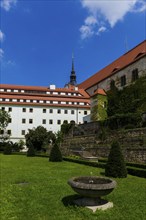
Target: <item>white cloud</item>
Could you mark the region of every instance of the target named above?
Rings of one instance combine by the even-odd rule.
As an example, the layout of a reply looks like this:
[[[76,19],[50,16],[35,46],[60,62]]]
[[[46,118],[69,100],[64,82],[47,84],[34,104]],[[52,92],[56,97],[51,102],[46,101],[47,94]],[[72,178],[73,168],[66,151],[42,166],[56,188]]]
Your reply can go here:
[[[85,24],[81,26],[80,31],[81,35],[81,39],[85,39],[90,37],[94,35],[94,28],[97,24],[98,23],[96,18],[93,16],[89,16],[85,19],[84,23]]]
[[[105,29],[105,23],[107,27],[109,24],[112,29],[116,24],[118,22],[121,20],[123,20],[125,15],[129,12],[133,13],[136,12],[144,12],[142,11],[146,10],[146,4],[145,0],[100,0],[80,0],[83,7],[84,9],[85,7],[88,11],[89,15],[85,20],[85,25],[86,23],[86,19],[89,19],[90,17],[94,18],[94,28],[92,26],[92,32],[97,33],[97,31],[95,31],[95,27],[96,29],[98,25],[98,33],[99,32],[103,32],[106,31],[102,29],[100,30],[99,30],[103,25],[104,24]],[[92,24],[91,25],[88,21],[88,23],[89,28]]]
[[[1,7],[7,11],[9,11],[11,8],[12,7],[16,5],[17,1],[18,0],[2,0],[1,3]]]
[[[85,24],[88,25],[93,25],[97,24],[97,19],[95,17],[91,16],[87,17],[85,20]]]
[[[0,42],[3,42],[5,36],[3,32],[0,30]]]
[[[87,25],[82,25],[80,29],[81,35],[81,39],[85,39],[91,37],[94,33],[95,32],[91,29],[93,28]]]
[[[4,52],[0,47],[0,62],[2,60],[4,53]]]
[[[104,32],[108,29],[106,27],[102,26],[98,29],[97,35],[99,35],[99,34]]]

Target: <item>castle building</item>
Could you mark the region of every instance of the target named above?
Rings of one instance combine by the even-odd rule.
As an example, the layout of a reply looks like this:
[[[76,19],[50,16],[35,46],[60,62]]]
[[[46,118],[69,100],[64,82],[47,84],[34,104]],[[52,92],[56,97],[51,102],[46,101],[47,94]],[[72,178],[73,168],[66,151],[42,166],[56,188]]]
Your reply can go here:
[[[78,87],[84,89],[91,97],[97,90],[98,89],[104,89],[104,91],[106,91],[110,90],[110,86],[114,83],[117,88],[121,89],[133,83],[140,77],[146,75],[146,40],[145,40],[139,44],[135,47],[117,59],[113,62],[90,77],[78,85]]]
[[[5,110],[10,113],[11,119],[6,131],[1,130],[1,136],[5,132],[10,135],[10,141],[16,142],[21,139],[25,139],[25,135],[28,131],[28,130],[41,125],[49,131],[56,132],[60,129],[61,124],[66,120],[69,124],[72,120],[77,124],[83,123],[83,117],[90,114],[90,98],[88,94],[83,89],[76,86],[76,76],[74,68],[74,64],[72,60],[72,69],[70,77],[70,81],[65,88],[58,88],[54,85],[50,85],[49,87],[29,86],[14,85],[2,84],[0,86],[0,99],[1,109]]]
[[[11,85],[4,84],[0,85],[0,100],[1,108],[9,112],[11,116],[11,121],[8,126],[6,132],[10,135],[10,139],[15,142],[21,139],[24,139],[28,130],[41,125],[45,127],[49,131],[57,132],[60,128],[61,124],[66,120],[69,124],[72,120],[77,124],[98,120],[102,120],[106,119],[107,115],[106,113],[107,103],[106,91],[110,90],[111,85],[115,84],[118,89],[121,89],[128,85],[135,82],[140,77],[146,75],[146,40],[138,45],[92,76],[81,83],[77,85],[76,74],[74,68],[74,59],[72,56],[72,68],[70,76],[70,81],[66,84],[64,88],[58,88],[54,85],[50,85],[49,87],[29,86]],[[1,131],[1,136],[6,131]]]

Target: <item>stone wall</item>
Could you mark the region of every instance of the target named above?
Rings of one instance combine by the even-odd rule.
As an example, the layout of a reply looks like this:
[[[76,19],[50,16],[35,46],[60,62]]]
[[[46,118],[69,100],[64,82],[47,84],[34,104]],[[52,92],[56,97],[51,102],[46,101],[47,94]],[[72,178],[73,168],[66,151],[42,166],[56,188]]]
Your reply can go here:
[[[108,133],[106,133],[105,139],[103,140],[102,141],[99,137],[99,132],[93,134],[83,135],[77,136],[75,135],[71,137],[66,137],[62,145],[62,151],[64,155],[69,155],[73,154],[73,151],[80,150],[85,150],[90,152],[94,156],[106,158],[107,158],[110,150],[111,144],[114,139],[118,139],[119,142],[121,147],[126,161],[131,162],[146,163],[146,128],[138,128],[140,129],[135,129],[120,131],[112,131]],[[95,128],[97,128],[96,125]]]

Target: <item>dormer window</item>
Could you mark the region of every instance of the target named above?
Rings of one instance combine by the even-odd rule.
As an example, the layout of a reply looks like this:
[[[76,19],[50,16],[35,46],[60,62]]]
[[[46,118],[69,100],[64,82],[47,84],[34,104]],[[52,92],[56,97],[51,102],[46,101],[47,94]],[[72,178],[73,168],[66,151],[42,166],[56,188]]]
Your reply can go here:
[[[118,70],[120,67],[115,67],[112,71],[112,73]]]

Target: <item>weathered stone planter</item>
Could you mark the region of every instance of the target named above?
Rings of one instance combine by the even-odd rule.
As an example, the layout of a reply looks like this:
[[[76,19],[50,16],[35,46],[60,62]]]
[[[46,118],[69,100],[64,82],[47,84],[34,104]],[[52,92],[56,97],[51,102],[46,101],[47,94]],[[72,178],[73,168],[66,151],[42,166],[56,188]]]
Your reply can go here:
[[[116,185],[116,183],[114,180],[107,178],[95,176],[83,176],[79,177],[74,177],[68,180],[68,184],[72,187],[73,190],[82,196],[83,197],[79,199],[75,201],[74,201],[77,205],[88,206],[99,206],[104,205],[108,203],[106,200],[101,199],[101,197],[107,195],[112,192]],[[111,203],[110,206],[111,208],[113,205],[113,203],[111,207]]]

